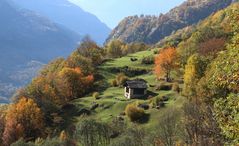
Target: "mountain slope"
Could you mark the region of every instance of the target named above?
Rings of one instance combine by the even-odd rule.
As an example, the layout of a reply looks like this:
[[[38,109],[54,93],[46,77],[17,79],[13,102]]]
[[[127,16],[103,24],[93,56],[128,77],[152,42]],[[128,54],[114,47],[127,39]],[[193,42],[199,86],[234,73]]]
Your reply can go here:
[[[215,12],[226,7],[231,4],[234,0],[188,0],[179,6],[171,10],[167,14],[162,14],[158,17],[154,16],[132,16],[128,17],[121,21],[117,27],[112,31],[106,42],[108,42],[114,39],[119,39],[127,43],[134,42],[144,42],[148,44],[153,44],[158,42],[158,41],[171,34],[172,32],[182,28],[196,23],[210,15]]]
[[[100,44],[104,44],[103,43],[109,34],[111,30],[95,16],[89,13],[84,11],[78,6],[66,0],[12,0],[16,3],[22,7],[25,8],[35,11],[43,15],[48,17],[55,22],[63,25],[82,35],[89,35]]]
[[[41,60],[42,61],[48,61],[53,58],[59,56],[67,55],[73,50],[77,43],[81,39],[79,35],[53,22],[46,18],[36,14],[33,12],[26,10],[19,10],[10,4],[3,0],[1,0],[0,5],[0,19],[5,21],[1,21],[0,28],[0,37],[1,55],[5,54],[6,58],[9,54],[6,53],[12,53],[16,54],[24,60],[24,56],[28,58]],[[22,60],[18,58],[18,62]]]
[[[5,86],[6,85],[10,85],[17,86],[21,85],[26,82],[26,80],[18,81],[14,80],[13,76],[20,74],[14,74],[22,69],[26,71],[26,68],[22,68],[18,66],[27,66],[28,63],[34,60],[46,63],[52,59],[61,56],[65,56],[69,54],[76,46],[81,37],[77,34],[53,22],[46,18],[27,10],[19,10],[15,5],[10,2],[6,0],[1,0],[0,3],[0,21],[1,19],[0,28],[0,84]],[[0,96],[10,96],[9,92],[5,93],[1,92],[0,90]],[[28,78],[29,81],[32,78]]]

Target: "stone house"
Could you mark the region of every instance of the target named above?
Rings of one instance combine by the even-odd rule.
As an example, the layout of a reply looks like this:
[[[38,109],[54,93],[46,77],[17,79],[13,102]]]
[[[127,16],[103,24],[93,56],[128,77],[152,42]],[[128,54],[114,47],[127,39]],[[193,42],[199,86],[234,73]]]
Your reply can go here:
[[[147,93],[147,83],[143,80],[141,80],[137,79],[139,80],[134,80],[126,81],[125,85],[124,83],[125,90],[125,94],[124,92],[125,97],[129,99],[136,98],[140,98],[144,97]]]

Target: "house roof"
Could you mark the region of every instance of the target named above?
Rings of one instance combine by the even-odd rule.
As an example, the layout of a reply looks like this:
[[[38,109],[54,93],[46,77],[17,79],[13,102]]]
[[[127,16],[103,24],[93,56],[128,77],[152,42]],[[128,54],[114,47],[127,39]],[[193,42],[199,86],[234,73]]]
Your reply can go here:
[[[146,89],[147,87],[147,85],[145,81],[141,80],[129,80],[131,81],[126,81],[125,85],[123,86],[127,87],[132,88],[137,88]]]

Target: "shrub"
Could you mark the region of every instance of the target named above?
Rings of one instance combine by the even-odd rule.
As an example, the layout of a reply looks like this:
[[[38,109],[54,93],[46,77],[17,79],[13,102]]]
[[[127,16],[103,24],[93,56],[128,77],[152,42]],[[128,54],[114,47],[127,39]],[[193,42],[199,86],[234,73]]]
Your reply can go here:
[[[147,48],[148,46],[143,43],[133,43],[129,44],[124,44],[124,46],[122,48],[122,54],[125,55],[141,51],[146,50],[147,50]]]
[[[34,142],[26,142],[22,139],[20,139],[14,143],[10,145],[13,146],[64,146],[68,144],[64,141],[62,141],[58,138],[48,138],[44,140],[42,139],[37,139],[34,144]]]
[[[64,141],[62,141],[58,138],[50,138],[52,139],[48,138],[45,140],[44,141],[41,145],[42,146],[62,146],[66,145]]]
[[[155,107],[158,109],[165,107],[165,102],[159,102],[157,106]]]
[[[133,77],[149,73],[151,70],[148,70],[143,68],[131,67],[126,66],[122,67],[114,67],[110,69],[111,72],[116,73],[122,73],[127,76],[129,77]]]
[[[10,145],[13,146],[34,146],[36,145],[32,143],[28,143],[23,140],[24,139],[19,139],[19,140],[12,144]]]
[[[161,98],[162,101],[168,101],[169,99],[169,97],[163,96]]]
[[[144,109],[144,110],[148,110],[149,109],[149,105],[144,103],[143,104],[139,104],[138,107]]]
[[[125,83],[128,79],[127,75],[126,77],[125,74],[121,73],[117,75],[116,78],[117,85],[120,86],[124,85]]]
[[[151,107],[155,108],[158,107],[164,107],[165,103],[163,102],[168,101],[169,98],[165,96],[158,96],[150,100]]]
[[[117,83],[116,79],[115,79],[111,81],[111,85],[114,87],[117,87],[118,86]]]
[[[145,65],[154,64],[154,56],[147,56],[149,57],[144,57],[141,62],[141,64],[147,64]]]
[[[149,70],[141,68],[128,67],[127,69],[122,70],[122,72],[123,72],[128,76],[133,77],[141,75],[146,74],[150,71]]]
[[[130,58],[131,61],[134,62],[138,60],[137,58]]]
[[[180,88],[178,83],[174,83],[172,86],[172,90],[176,92],[180,92]]]
[[[75,136],[78,143],[82,146],[104,146],[109,145],[110,141],[110,136],[112,132],[110,126],[104,123],[96,122],[95,120],[91,119],[87,119],[85,120],[84,120],[77,125],[76,128]]]
[[[121,86],[123,86],[126,82],[128,79],[128,77],[124,76],[123,76],[119,79],[118,84]]]
[[[97,92],[94,92],[92,96],[94,96],[92,97],[96,99],[96,100],[100,98],[99,96],[101,95]]]
[[[177,141],[178,141],[178,132],[179,134],[181,129],[180,125],[181,126],[179,122],[179,118],[180,112],[178,110],[171,108],[166,110],[165,110],[163,114],[160,116],[157,128],[156,136],[158,141],[160,141],[160,144],[158,145],[170,145],[175,146]]]
[[[151,103],[152,108],[154,108],[159,104],[157,103],[161,102],[161,98],[157,97],[154,98],[150,100],[150,105]]]
[[[172,84],[164,83],[166,82],[162,82],[156,86],[156,90],[163,90],[168,91],[172,89]]]
[[[144,146],[148,144],[145,140],[145,139],[147,135],[145,131],[144,130],[144,129],[138,127],[138,126],[134,126],[130,128],[127,128],[125,132],[124,133],[124,134],[119,135],[117,138],[113,139],[113,140],[110,145],[111,146]]]
[[[125,112],[128,118],[133,122],[135,122],[141,120],[145,115],[145,113],[143,109],[139,108],[134,104],[128,104],[126,107]]]
[[[153,50],[154,54],[158,54],[159,52],[159,50],[154,50],[154,52]]]

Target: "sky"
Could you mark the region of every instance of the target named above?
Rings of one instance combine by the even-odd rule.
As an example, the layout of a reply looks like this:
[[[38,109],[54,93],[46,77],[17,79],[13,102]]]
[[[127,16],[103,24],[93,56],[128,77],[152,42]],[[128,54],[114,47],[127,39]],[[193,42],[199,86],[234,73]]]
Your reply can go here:
[[[78,5],[83,9],[86,11],[91,13],[97,16],[100,20],[106,24],[111,28],[112,28],[116,27],[119,22],[125,17],[135,15],[145,14],[146,15],[158,15],[161,13],[165,13],[169,11],[172,8],[180,4],[185,0],[68,0]]]

